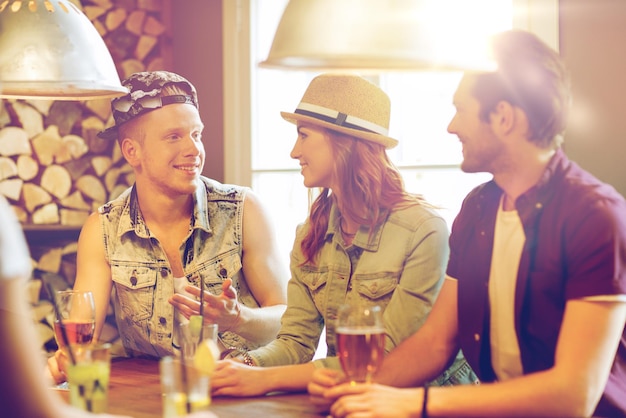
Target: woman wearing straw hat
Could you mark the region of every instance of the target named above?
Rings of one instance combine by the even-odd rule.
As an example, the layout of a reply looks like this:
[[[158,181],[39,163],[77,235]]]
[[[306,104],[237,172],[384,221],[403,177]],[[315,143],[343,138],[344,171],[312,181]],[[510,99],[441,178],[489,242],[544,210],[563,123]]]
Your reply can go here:
[[[442,284],[448,253],[446,223],[422,197],[406,192],[400,174],[387,157],[386,150],[395,146],[398,141],[388,136],[390,100],[382,90],[363,78],[354,75],[324,74],[313,79],[294,113],[281,112],[282,117],[297,126],[297,138],[290,156],[300,162],[305,187],[322,189],[311,207],[307,221],[298,227],[291,257],[291,278],[288,289],[288,304],[277,339],[266,346],[238,356],[242,361],[225,360],[219,363],[212,377],[213,395],[252,396],[279,390],[304,390],[316,366],[338,368],[334,318],[340,304],[355,303],[381,306],[386,331],[385,352],[389,351],[419,328],[428,314]],[[453,365],[432,384],[474,383],[475,376],[460,353]],[[327,357],[312,361],[324,324],[326,328]]]

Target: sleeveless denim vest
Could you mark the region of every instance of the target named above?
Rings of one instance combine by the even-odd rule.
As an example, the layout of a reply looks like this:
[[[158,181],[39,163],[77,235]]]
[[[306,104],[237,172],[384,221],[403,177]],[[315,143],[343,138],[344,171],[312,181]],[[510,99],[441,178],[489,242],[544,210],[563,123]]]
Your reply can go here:
[[[174,354],[173,337],[175,317],[174,307],[167,301],[174,293],[174,278],[165,253],[159,242],[150,232],[144,221],[138,203],[134,185],[116,199],[99,208],[106,257],[111,269],[113,284],[112,297],[117,325],[127,356],[158,357]],[[221,293],[222,282],[227,278],[232,278],[240,303],[251,308],[260,306],[250,291],[242,271],[242,230],[243,204],[247,190],[243,187],[222,184],[202,176],[194,196],[194,210],[189,232],[179,249],[187,281],[197,287],[202,279],[206,290],[216,295]],[[220,332],[220,338],[227,347],[254,349],[256,345],[231,332]]]

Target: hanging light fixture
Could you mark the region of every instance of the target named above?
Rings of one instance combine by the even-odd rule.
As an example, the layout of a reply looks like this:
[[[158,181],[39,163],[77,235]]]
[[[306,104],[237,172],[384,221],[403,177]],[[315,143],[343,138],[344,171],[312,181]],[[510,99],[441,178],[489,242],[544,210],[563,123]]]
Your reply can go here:
[[[83,100],[115,97],[127,93],[127,89],[122,86],[112,58],[102,38],[93,25],[80,9],[68,0],[0,0],[0,98],[31,98],[61,100]]]
[[[486,38],[480,39],[474,36],[475,26],[470,30],[471,21],[460,12],[463,2],[456,0],[289,0],[278,26],[268,57],[258,65],[265,68],[281,68],[322,71],[339,69],[384,71],[389,70],[492,70],[496,65],[488,58]],[[463,25],[467,25],[468,30],[464,32]]]

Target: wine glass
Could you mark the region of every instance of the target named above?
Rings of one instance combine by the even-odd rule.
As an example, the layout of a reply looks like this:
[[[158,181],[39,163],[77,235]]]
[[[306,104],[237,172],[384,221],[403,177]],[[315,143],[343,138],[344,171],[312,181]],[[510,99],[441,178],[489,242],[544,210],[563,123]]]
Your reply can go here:
[[[384,356],[385,331],[382,318],[382,309],[378,306],[357,305],[343,305],[339,308],[336,326],[338,356],[344,372],[352,384],[359,383],[371,383],[373,376],[381,366]]]
[[[56,317],[54,323],[55,336],[58,347],[62,350],[66,349],[65,340],[63,336],[64,329],[69,345],[85,346],[92,343],[95,326],[95,303],[92,291],[66,290],[56,292],[56,303],[59,317]]]

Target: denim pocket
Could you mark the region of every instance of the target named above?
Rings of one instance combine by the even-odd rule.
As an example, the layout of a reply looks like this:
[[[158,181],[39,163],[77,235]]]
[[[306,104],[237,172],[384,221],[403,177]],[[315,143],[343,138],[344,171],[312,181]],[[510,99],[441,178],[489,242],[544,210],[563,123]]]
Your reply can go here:
[[[116,292],[120,302],[120,306],[125,316],[135,322],[145,320],[151,316],[152,310],[154,289],[156,285],[157,275],[159,270],[143,266],[118,265],[112,264],[111,269]]]
[[[396,288],[398,283],[398,279],[386,273],[385,274],[367,275],[354,275],[355,288],[361,296],[371,300],[380,300],[381,298],[390,297]]]

